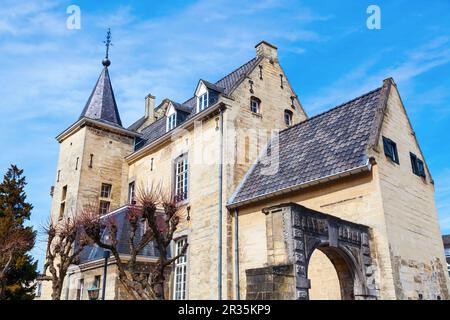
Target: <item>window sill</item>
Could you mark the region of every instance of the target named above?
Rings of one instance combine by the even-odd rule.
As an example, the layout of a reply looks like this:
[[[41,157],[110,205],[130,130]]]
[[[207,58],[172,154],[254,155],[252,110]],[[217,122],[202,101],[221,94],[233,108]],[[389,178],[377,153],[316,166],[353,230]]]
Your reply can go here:
[[[256,113],[252,111],[251,110],[251,114],[256,117],[262,118],[262,114],[260,113]]]

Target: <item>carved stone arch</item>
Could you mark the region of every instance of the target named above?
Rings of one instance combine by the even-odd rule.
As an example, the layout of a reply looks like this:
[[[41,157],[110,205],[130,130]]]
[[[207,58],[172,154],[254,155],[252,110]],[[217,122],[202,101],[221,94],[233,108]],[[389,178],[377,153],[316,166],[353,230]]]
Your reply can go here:
[[[341,295],[343,299],[378,299],[379,291],[375,279],[375,272],[376,268],[372,261],[369,242],[369,227],[353,223],[328,214],[315,211],[294,203],[289,203],[262,210],[267,215],[266,224],[267,229],[270,234],[268,238],[268,252],[272,252],[268,258],[268,262],[276,266],[282,263],[292,265],[295,279],[295,298],[301,300],[309,299],[310,282],[308,278],[308,268],[310,259],[314,250],[320,250],[327,255],[336,269],[341,287]],[[285,243],[284,249],[279,243]],[[287,256],[285,260],[281,259],[283,255]]]

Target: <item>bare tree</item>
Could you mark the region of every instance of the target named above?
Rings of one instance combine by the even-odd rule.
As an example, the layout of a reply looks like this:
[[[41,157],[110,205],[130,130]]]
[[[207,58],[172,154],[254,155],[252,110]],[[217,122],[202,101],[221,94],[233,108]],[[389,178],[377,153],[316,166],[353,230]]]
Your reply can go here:
[[[128,241],[129,253],[125,260],[118,248],[119,241],[118,236],[118,226],[113,217],[107,218],[100,218],[96,210],[93,210],[92,206],[87,206],[83,213],[84,220],[82,224],[88,237],[101,248],[111,251],[117,265],[119,273],[119,278],[125,289],[134,300],[142,300],[165,299],[165,275],[167,268],[186,252],[187,244],[175,255],[169,256],[168,249],[180,220],[180,211],[173,197],[163,193],[160,187],[147,189],[139,188],[137,205],[129,207],[126,216],[125,222],[129,223],[128,234]],[[148,276],[143,273],[138,260],[138,256],[145,247],[153,241],[159,253],[157,262],[151,265]],[[147,227],[144,233],[140,234],[144,223]],[[108,240],[102,235],[108,234]]]
[[[0,299],[3,298],[7,280],[8,278],[8,273],[12,270],[14,262],[18,255],[19,255],[33,247],[34,243],[34,235],[29,233],[28,230],[21,229],[17,228],[11,228],[4,233],[0,234]]]
[[[91,243],[89,238],[85,236],[80,218],[67,218],[55,224],[50,222],[43,228],[48,238],[46,254],[46,261],[44,265],[43,278],[45,280],[50,280],[52,283],[52,294],[51,296],[53,300],[59,300],[62,292],[64,280],[70,265],[79,263],[78,262],[80,254],[85,246]],[[49,276],[45,276],[49,270]]]

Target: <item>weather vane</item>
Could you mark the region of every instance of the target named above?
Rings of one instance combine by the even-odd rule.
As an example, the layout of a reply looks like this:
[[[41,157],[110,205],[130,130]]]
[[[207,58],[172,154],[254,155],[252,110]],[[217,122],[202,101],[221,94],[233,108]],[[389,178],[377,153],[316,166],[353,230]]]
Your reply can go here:
[[[106,49],[106,54],[105,58],[102,62],[102,64],[106,67],[108,67],[111,63],[109,59],[109,47],[113,45],[111,42],[111,32],[109,27],[106,36],[106,41],[102,41],[105,43]]]

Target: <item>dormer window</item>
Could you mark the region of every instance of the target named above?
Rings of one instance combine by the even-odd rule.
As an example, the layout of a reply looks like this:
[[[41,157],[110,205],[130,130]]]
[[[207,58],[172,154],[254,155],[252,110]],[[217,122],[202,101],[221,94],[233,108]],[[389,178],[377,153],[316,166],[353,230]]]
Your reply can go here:
[[[177,124],[177,112],[175,109],[175,108],[172,103],[171,103],[168,108],[166,114],[166,132],[167,132],[175,128]]]
[[[176,123],[176,113],[174,113],[168,117],[167,120],[167,131],[169,131],[173,129],[174,127],[175,129]]]
[[[208,94],[207,92],[198,97],[198,112],[202,111],[207,107],[208,103]]]

